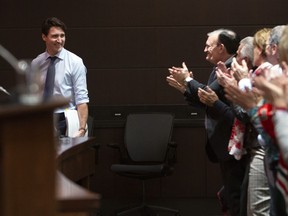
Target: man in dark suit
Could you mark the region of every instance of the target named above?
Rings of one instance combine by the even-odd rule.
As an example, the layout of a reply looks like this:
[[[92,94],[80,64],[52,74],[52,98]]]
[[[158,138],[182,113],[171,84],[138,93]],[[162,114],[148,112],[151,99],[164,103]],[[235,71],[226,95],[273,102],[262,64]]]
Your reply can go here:
[[[225,63],[226,67],[229,68],[233,57],[234,57],[239,45],[240,39],[235,32],[225,29],[219,29],[207,34],[208,37],[204,51],[206,54],[206,60],[214,65],[207,84],[200,83],[194,79],[193,72],[189,71],[184,62],[181,67],[175,67],[169,68],[170,74],[167,78],[168,83],[182,92],[190,105],[200,108],[205,110],[206,114],[205,122],[205,126],[208,138],[208,142],[206,148],[209,158],[212,159],[212,155],[214,155],[213,161],[219,161],[224,187],[224,196],[227,203],[230,215],[235,216],[240,215],[240,206],[241,186],[245,171],[245,165],[246,161],[243,159],[237,160],[228,153],[228,145],[235,116],[233,110],[224,95],[224,91],[223,87],[219,85],[215,71],[218,63],[221,62]]]

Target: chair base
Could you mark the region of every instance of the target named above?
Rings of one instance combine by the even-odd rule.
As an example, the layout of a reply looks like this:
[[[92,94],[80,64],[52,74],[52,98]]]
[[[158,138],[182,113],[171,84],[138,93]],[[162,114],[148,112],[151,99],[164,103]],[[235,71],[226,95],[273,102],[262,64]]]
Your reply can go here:
[[[180,216],[180,211],[176,209],[173,209],[165,207],[160,206],[150,205],[143,203],[143,204],[136,206],[127,208],[127,209],[116,212],[116,214],[114,215],[120,216],[128,214],[134,212],[139,212],[141,216],[159,216],[158,211],[170,212],[174,214],[176,216]]]

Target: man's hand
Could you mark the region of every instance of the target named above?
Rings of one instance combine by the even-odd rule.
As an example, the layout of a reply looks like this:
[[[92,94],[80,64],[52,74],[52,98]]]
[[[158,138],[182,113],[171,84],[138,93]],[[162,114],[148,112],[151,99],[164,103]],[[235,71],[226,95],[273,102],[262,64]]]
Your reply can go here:
[[[220,61],[217,63],[217,70],[219,70],[224,73],[226,74],[230,74],[229,70],[226,66],[224,62]]]
[[[225,73],[224,73],[218,66],[216,70],[217,80],[219,84],[220,85],[224,87],[229,84],[232,84],[237,85],[237,82],[233,76],[233,73],[231,76],[230,71],[232,70],[229,70],[226,68],[227,69]]]
[[[171,86],[178,90],[183,94],[185,94],[183,93],[187,90],[186,89],[185,85],[182,84],[175,80],[172,75],[169,76],[168,77],[167,75],[166,80],[170,86]]]
[[[215,102],[219,99],[216,93],[211,89],[210,89],[207,85],[206,90],[204,90],[200,88],[198,90],[198,96],[200,100],[202,103],[207,105],[208,106],[212,107]]]
[[[193,73],[189,71],[185,63],[183,61],[182,66],[183,67],[176,67],[172,66],[174,67],[168,69],[170,73],[176,81],[182,84],[184,84],[185,79],[190,76],[192,79],[193,77]]]
[[[253,88],[253,90],[251,90],[247,88],[243,91],[238,88],[238,86],[232,85],[226,85],[224,89],[226,94],[225,95],[226,98],[230,101],[242,107],[243,109],[248,110],[256,106],[262,97],[257,93],[257,89]]]
[[[288,77],[285,75],[281,75],[283,76],[277,77],[269,81],[262,76],[255,77],[253,80],[254,86],[258,88],[260,90],[260,94],[269,101],[269,102],[278,107],[284,107],[288,108]]]
[[[240,80],[244,78],[248,78],[250,73],[246,62],[245,60],[242,60],[241,65],[239,64],[238,63],[235,57],[234,57],[232,61],[231,68],[233,70],[234,74],[233,74],[235,79],[239,82]]]
[[[73,133],[73,137],[83,137],[85,135],[86,131],[82,129],[80,130],[78,130],[74,135]]]

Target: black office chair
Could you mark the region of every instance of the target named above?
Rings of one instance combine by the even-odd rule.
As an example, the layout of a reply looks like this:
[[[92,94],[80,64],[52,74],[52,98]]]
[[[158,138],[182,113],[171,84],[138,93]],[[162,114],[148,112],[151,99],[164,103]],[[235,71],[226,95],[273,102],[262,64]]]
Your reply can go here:
[[[176,144],[170,141],[173,128],[173,122],[174,118],[172,114],[164,113],[144,113],[140,114],[128,114],[125,127],[125,133],[123,149],[118,146],[111,144],[109,145],[110,147],[119,148],[121,155],[121,162],[118,164],[113,164],[110,170],[122,176],[139,179],[142,180],[143,189],[142,194],[142,203],[138,206],[129,208],[116,213],[117,216],[139,211],[143,215],[155,215],[159,211],[164,211],[173,213],[175,215],[180,215],[179,210],[159,206],[155,206],[146,204],[145,195],[145,179],[158,178],[170,175],[173,171],[173,165],[176,160]]]

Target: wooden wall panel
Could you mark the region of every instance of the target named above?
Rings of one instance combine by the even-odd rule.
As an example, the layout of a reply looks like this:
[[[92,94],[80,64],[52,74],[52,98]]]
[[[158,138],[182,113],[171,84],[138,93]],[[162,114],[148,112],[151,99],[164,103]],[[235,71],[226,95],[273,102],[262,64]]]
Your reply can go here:
[[[141,104],[149,106],[162,104],[167,105],[185,104],[182,95],[167,85],[165,78],[168,74],[167,68],[171,66],[179,66],[184,60],[193,72],[196,79],[205,84],[211,70],[211,65],[205,61],[205,57],[203,51],[207,32],[223,27],[233,29],[242,36],[253,35],[258,29],[287,23],[286,15],[288,4],[288,0],[255,0],[232,1],[224,0],[204,0],[200,1],[190,0],[91,0],[74,1],[62,0],[55,3],[39,0],[1,0],[0,13],[0,43],[19,59],[26,58],[33,58],[38,54],[44,51],[44,45],[41,39],[40,27],[43,20],[50,16],[56,16],[62,19],[68,26],[67,39],[65,47],[83,58],[88,70],[88,87],[90,100],[90,105],[134,105]],[[214,196],[219,185],[210,181],[215,179],[219,183],[219,173],[216,165],[210,164],[205,158],[202,145],[205,140],[203,128],[178,128],[175,132],[175,137],[181,144],[179,148],[180,162],[174,175],[162,181],[164,188],[174,182],[181,185],[183,174],[187,171],[189,178],[185,179],[188,190],[184,192],[182,196]],[[114,154],[107,151],[106,147],[100,147],[98,171],[106,174],[105,179],[99,178],[95,186],[98,192],[110,195],[122,194],[121,181],[119,177],[115,178],[108,171],[109,167],[108,163],[116,159]],[[9,89],[15,87],[15,71],[0,57],[1,85]],[[121,140],[122,134],[122,129],[97,129],[95,134],[99,141]],[[182,138],[186,136],[195,137],[199,146],[193,146]],[[178,196],[177,191],[170,188],[161,192],[169,196]],[[160,193],[153,185],[158,185],[162,183],[157,181],[151,183],[156,195]],[[201,155],[199,168],[195,158]],[[197,187],[203,179],[201,186]],[[118,189],[113,188],[116,184]]]
[[[184,60],[191,71],[192,70],[197,80],[206,84],[212,66],[206,62],[203,50],[207,33],[217,27],[192,27],[146,28],[117,28],[82,29],[71,29],[67,34],[66,48],[82,57],[88,70],[88,85],[90,100],[90,104],[106,105],[115,104],[162,104],[185,103],[182,96],[176,93],[172,88],[168,88],[165,78],[169,74],[167,68],[173,66],[180,66]],[[0,40],[4,42],[1,44],[19,59],[31,59],[35,57],[40,53],[44,51],[44,46],[38,29],[13,29],[8,31],[0,28]],[[0,62],[0,70],[4,75],[3,80],[15,80],[13,77],[15,74],[10,66],[1,59]],[[243,35],[252,35],[256,31],[256,27],[235,27],[235,29]],[[15,82],[3,82],[2,85],[9,90],[15,85]]]
[[[78,29],[69,30],[66,45],[68,49],[77,53],[84,59],[88,68],[104,68],[108,69],[121,68],[166,68],[172,65],[180,65],[184,60],[187,64],[196,68],[207,67],[212,67],[205,59],[204,48],[207,37],[207,33],[223,26],[209,26],[203,27],[189,26],[187,27],[147,27],[129,28],[125,27],[119,28],[101,28],[89,29],[84,32]],[[234,30],[242,36],[252,35],[261,27],[257,26],[251,26],[239,27],[230,25],[225,27]]]
[[[166,81],[166,77],[169,73],[167,68],[162,68],[160,69],[148,69],[144,70],[134,69],[120,69],[116,70],[108,69],[89,70],[87,77],[88,77],[88,87],[90,100],[90,104],[104,105],[129,104],[185,104],[183,95],[175,89],[169,86]],[[201,82],[205,83],[211,70],[205,69],[201,70],[192,68],[195,77]]]
[[[93,27],[107,26],[114,27],[118,27],[129,26],[133,27],[140,26],[178,26],[194,25],[199,26],[212,26],[219,25],[224,26],[233,24],[236,25],[250,24],[257,25],[269,24],[274,25],[282,22],[286,22],[284,14],[286,14],[287,0],[274,0],[272,4],[269,0],[259,1],[252,1],[248,0],[238,1],[219,0],[216,2],[212,0],[204,0],[200,1],[190,0],[139,0],[135,1],[131,0],[96,0],[69,1],[67,0],[59,1],[55,4],[44,1],[30,0],[31,1],[9,0],[1,0],[0,18],[5,22],[1,22],[0,27],[28,27],[39,27],[39,20],[43,20],[46,16],[61,16],[66,23],[72,28]]]

